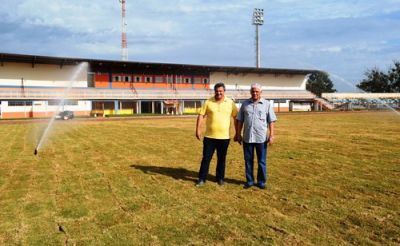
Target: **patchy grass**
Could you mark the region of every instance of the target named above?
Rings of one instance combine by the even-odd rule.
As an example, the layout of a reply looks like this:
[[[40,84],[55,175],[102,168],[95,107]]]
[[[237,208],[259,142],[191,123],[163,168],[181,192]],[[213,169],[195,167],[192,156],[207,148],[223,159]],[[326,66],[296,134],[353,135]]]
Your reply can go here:
[[[194,138],[195,118],[173,119],[142,119],[117,121],[83,121],[57,122],[49,138],[36,157],[32,153],[45,123],[0,124],[0,131],[0,228],[0,245],[83,245],[192,244],[230,244],[249,245],[274,244],[400,244],[400,144],[400,117],[392,113],[343,113],[321,114],[280,114],[276,127],[276,144],[269,148],[268,170],[269,174],[268,189],[243,190],[244,170],[242,151],[239,145],[231,142],[228,153],[225,187],[219,187],[214,181],[215,160],[210,169],[210,181],[200,189],[194,186],[201,157],[202,143]]]

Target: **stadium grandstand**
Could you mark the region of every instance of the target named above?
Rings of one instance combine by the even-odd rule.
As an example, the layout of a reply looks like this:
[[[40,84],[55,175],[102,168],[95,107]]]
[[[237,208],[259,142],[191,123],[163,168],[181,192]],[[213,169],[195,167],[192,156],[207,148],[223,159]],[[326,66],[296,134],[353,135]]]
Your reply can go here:
[[[368,93],[322,93],[322,98],[331,103],[336,110],[373,110],[386,109],[389,107],[393,109],[400,110],[400,93]]]
[[[249,88],[252,83],[260,83],[263,88],[263,97],[271,101],[277,112],[318,110],[329,107],[329,103],[306,90],[306,83],[309,75],[318,71],[314,70],[261,68],[246,67],[193,65],[124,61],[104,60],[0,53],[0,118],[23,118],[46,117],[52,116],[62,101],[62,110],[74,111],[75,116],[101,116],[143,114],[147,113],[158,114],[188,114],[197,112],[205,100],[213,95],[213,84],[220,82],[226,83],[226,95],[234,99],[238,105],[245,99],[249,98]],[[71,82],[71,75],[76,67],[82,63],[88,63],[84,71]]]

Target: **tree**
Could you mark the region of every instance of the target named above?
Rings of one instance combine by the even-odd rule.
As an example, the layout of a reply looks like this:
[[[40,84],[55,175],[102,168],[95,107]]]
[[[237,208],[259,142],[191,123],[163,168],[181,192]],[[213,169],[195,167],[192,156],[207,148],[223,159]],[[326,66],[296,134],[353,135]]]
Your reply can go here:
[[[390,87],[392,92],[400,92],[400,61],[395,61],[394,63],[394,67],[392,67],[389,69],[388,78]]]
[[[396,92],[400,92],[400,61],[394,61],[394,66],[389,68],[387,73],[383,72],[378,68],[369,69],[365,73],[366,78],[361,81],[357,86],[359,88],[367,92],[378,92],[385,93]]]
[[[364,74],[367,78],[361,81],[357,86],[360,89],[367,92],[391,92],[388,77],[385,73],[379,70],[379,68],[372,68],[374,69],[367,70]]]
[[[306,85],[306,89],[310,91],[320,97],[322,93],[327,92],[336,92],[336,89],[334,89],[334,86],[328,74],[324,72],[317,72],[312,75],[309,78]]]

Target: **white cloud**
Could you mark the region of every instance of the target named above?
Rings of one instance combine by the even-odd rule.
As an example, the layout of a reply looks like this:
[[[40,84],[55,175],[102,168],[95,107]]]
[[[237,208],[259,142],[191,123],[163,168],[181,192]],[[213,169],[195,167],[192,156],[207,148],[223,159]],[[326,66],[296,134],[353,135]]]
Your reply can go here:
[[[383,13],[392,13],[400,11],[400,0],[386,0],[382,1],[368,0],[358,1],[354,0],[344,1],[309,0],[298,1],[290,0],[275,0],[268,4],[266,15],[271,17],[270,20],[274,23],[283,23],[296,21],[313,20],[321,20],[345,18],[359,18],[377,15]]]
[[[163,4],[160,4],[160,1],[145,1],[136,1],[131,5],[143,6],[146,10],[150,10],[158,13],[162,12],[165,13],[169,13],[174,15],[179,14],[195,14],[202,13],[200,14],[209,13],[213,14],[217,13],[221,13],[229,11],[233,11],[242,9],[252,5],[248,2],[244,1],[237,1],[221,0],[217,1],[197,0],[171,0],[163,2]],[[261,1],[254,1],[257,2],[263,2]]]
[[[338,53],[342,51],[342,47],[338,46],[331,46],[329,47],[322,47],[316,50],[318,53],[318,51],[323,52],[334,53]]]
[[[94,55],[99,55],[99,54],[108,56],[112,56],[121,52],[121,49],[119,45],[107,43],[91,42],[81,44],[75,45],[75,47],[77,51],[81,51],[83,53],[90,53]]]
[[[119,18],[107,18],[107,16],[119,15],[118,5],[114,8],[105,1],[102,2],[102,6],[97,5],[92,2],[71,0],[70,1],[58,0],[46,1],[48,0],[26,0],[24,1],[16,1],[14,6],[9,5],[4,9],[3,7],[2,14],[6,15],[8,21],[20,23],[24,25],[36,25],[46,27],[57,27],[76,32],[89,32],[94,30],[113,27],[118,22],[114,20]]]

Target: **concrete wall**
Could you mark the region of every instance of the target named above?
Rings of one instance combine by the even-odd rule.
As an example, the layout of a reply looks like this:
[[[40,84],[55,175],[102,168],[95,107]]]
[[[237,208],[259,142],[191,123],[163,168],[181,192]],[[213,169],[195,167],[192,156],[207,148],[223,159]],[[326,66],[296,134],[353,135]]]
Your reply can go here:
[[[293,111],[312,111],[311,104],[309,103],[293,103],[292,110]]]
[[[4,63],[0,68],[0,86],[17,86],[21,87],[34,86],[59,87],[69,87],[71,83],[70,80],[75,77],[72,86],[75,87],[87,87],[87,69],[84,69],[76,76],[73,76],[78,66],[72,66],[66,65],[61,67],[57,65],[35,64],[33,68],[31,63]]]
[[[1,106],[1,118],[5,119],[8,118],[30,118],[45,117],[49,117],[53,115],[58,109],[59,105],[48,105],[48,101],[33,101],[31,106],[9,106],[7,101],[2,101]],[[62,111],[67,110],[74,111],[74,116],[89,116],[91,111],[92,105],[92,101],[78,101],[78,105],[65,105],[59,109]]]
[[[289,107],[290,109],[289,102],[291,101],[287,100],[284,100],[284,102],[280,100],[278,101],[271,100],[273,101],[274,111],[277,112],[289,112]]]
[[[290,101],[288,100],[284,100],[284,102],[277,101],[273,100],[269,100],[269,103],[271,103],[274,109],[275,114],[276,113],[281,112],[289,112],[289,107]],[[240,103],[236,103],[237,108],[240,109],[240,108],[242,104]],[[307,111],[306,109],[305,111]]]
[[[306,86],[306,79],[305,75],[293,75],[258,74],[245,74],[241,73],[237,74],[230,74],[223,72],[214,72],[210,74],[210,88],[213,88],[213,85],[219,82],[222,82],[226,85],[227,89],[238,89],[249,90],[251,83],[258,83],[262,85],[264,90],[305,90]]]

